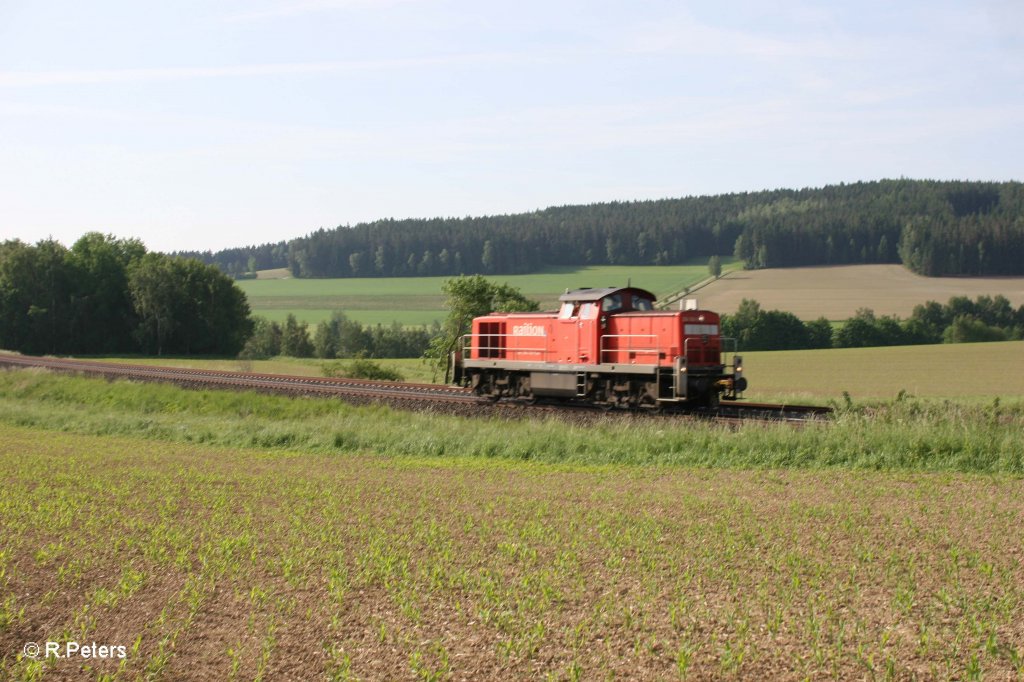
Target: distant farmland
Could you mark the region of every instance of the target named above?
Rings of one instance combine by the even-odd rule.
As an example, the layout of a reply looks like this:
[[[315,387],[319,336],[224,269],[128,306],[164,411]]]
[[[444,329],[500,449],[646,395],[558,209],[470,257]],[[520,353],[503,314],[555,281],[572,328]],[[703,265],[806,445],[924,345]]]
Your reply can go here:
[[[334,311],[342,311],[351,318],[365,324],[388,324],[396,320],[405,325],[427,325],[446,316],[441,286],[448,277],[414,277],[410,278],[277,279],[242,280],[237,283],[247,295],[254,313],[282,322],[289,312],[310,324],[328,319]],[[543,308],[557,308],[557,297],[568,288],[623,286],[629,281],[634,285],[648,289],[661,297],[689,286],[707,277],[707,264],[694,264],[685,266],[609,266],[553,269],[539,274],[511,276],[496,276],[490,279],[519,288],[527,295],[540,301]]]
[[[915,305],[931,300],[944,303],[952,296],[1005,295],[1015,307],[1024,304],[1024,278],[927,278],[915,274],[898,265],[845,266],[732,271],[695,293],[702,307],[724,313],[734,312],[743,298],[756,299],[764,308],[790,311],[806,321],[823,316],[831,320],[844,320],[853,316],[858,308],[869,307],[877,314],[909,317]],[[394,320],[408,326],[428,325],[445,317],[441,287],[446,277],[310,279],[288,278],[285,270],[265,272],[266,278],[238,281],[255,313],[280,322],[290,313],[311,325],[328,318],[336,310],[364,324],[391,324]],[[541,302],[543,308],[553,308],[564,289],[632,284],[652,291],[661,298],[707,278],[707,265],[695,263],[687,266],[644,267],[610,266],[553,269],[539,274],[492,277],[496,282],[506,282]],[[734,265],[732,259],[722,259],[727,268]]]
[[[731,272],[719,280],[701,289],[698,295],[702,307],[725,313],[735,312],[743,298],[758,300],[762,308],[790,311],[805,321],[823,316],[831,320],[844,320],[852,317],[860,307],[871,308],[876,314],[909,317],[915,305],[931,300],[943,303],[954,296],[1004,295],[1015,307],[1024,304],[1024,278],[997,277],[983,278],[925,277],[917,275],[899,265],[859,265],[845,266],[774,269]]]
[[[991,399],[996,396],[1013,399],[1024,395],[1024,341],[1011,342],[789,351],[764,351],[743,353],[745,372],[752,385],[746,396],[754,400],[806,398],[810,402],[839,397],[845,390],[855,398],[895,398],[902,390],[916,397]]]

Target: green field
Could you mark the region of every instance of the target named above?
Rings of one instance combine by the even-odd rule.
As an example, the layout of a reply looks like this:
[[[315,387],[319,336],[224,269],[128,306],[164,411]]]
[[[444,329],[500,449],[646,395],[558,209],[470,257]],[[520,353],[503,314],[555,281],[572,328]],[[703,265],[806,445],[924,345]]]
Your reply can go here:
[[[404,327],[418,327],[429,326],[444,319],[446,312],[438,309],[427,309],[409,310],[395,309],[363,310],[340,307],[307,309],[302,307],[290,308],[254,308],[253,313],[280,324],[285,322],[289,314],[294,314],[298,320],[312,327],[321,322],[329,320],[336,311],[342,311],[350,319],[357,321],[365,326],[389,326],[397,321]],[[303,301],[301,305],[315,305],[318,301]]]
[[[588,423],[540,420],[473,419],[247,393],[195,391],[14,370],[0,376],[0,679],[178,680],[397,679],[1016,679],[1024,672],[1024,591],[1019,550],[1024,542],[1024,405],[946,405],[912,400],[841,412],[833,423],[796,429],[785,425],[726,427],[696,421],[611,419]],[[125,646],[124,659],[31,659],[23,654],[27,641]]]
[[[328,319],[334,311],[339,311],[364,324],[388,324],[396,320],[406,326],[417,326],[443,320],[446,314],[441,287],[447,277],[415,277],[410,278],[276,279],[241,280],[236,283],[246,294],[254,313],[282,322],[289,312],[310,324]],[[659,296],[667,295],[705,279],[709,274],[705,263],[680,266],[608,266],[552,269],[543,273],[493,277],[494,281],[519,288],[524,294],[541,302],[543,309],[556,308],[558,296],[566,290],[584,287],[624,286],[629,281],[636,286],[649,289]],[[723,259],[727,268],[733,262],[729,259]]]

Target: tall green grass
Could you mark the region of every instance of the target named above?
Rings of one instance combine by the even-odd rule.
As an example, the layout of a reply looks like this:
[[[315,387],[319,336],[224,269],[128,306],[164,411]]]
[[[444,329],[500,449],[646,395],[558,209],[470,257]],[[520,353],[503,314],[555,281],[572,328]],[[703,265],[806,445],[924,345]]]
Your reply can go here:
[[[383,406],[354,406],[336,400],[292,398],[243,392],[195,391],[165,385],[119,382],[55,375],[37,371],[0,372],[0,423],[85,434],[125,435],[154,440],[342,454],[354,452],[390,457],[525,461],[579,465],[632,465],[766,468],[846,468],[880,470],[945,471],[1024,474],[1024,405],[975,405],[909,400],[840,408],[831,422],[797,427],[781,424],[752,424],[735,427],[678,418],[613,417],[572,422],[560,419],[465,418],[436,413],[399,411]]]

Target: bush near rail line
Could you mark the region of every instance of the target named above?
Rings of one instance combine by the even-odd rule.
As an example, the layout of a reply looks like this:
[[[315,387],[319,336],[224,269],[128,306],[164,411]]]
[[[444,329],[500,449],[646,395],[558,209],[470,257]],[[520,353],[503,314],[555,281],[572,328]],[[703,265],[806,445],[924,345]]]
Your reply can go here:
[[[394,368],[382,366],[378,363],[364,357],[358,357],[349,362],[332,362],[324,363],[321,368],[324,376],[401,382],[405,380],[404,375]]]

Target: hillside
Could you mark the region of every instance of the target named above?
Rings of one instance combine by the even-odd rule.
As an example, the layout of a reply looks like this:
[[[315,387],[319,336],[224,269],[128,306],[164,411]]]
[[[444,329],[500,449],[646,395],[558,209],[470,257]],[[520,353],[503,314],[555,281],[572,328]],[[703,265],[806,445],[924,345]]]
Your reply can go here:
[[[871,308],[876,314],[909,317],[915,306],[929,300],[944,303],[954,296],[966,296],[973,299],[981,295],[1003,295],[1016,307],[1024,304],[1024,277],[925,277],[916,274],[899,265],[858,265],[854,266],[814,267],[738,271],[729,273],[695,293],[702,307],[725,313],[735,312],[743,298],[757,300],[763,308],[787,311],[804,320],[812,320],[823,316],[831,320],[844,320],[852,317],[859,308]]]
[[[593,265],[673,265],[717,255],[735,254],[749,268],[855,264],[902,264],[923,275],[1024,275],[1024,183],[929,181],[900,179],[794,190],[788,189],[711,196],[553,207],[524,214],[475,217],[387,220],[328,228],[288,242],[202,253],[177,254],[198,257],[233,274],[251,270],[288,267],[298,278],[445,276],[475,273],[498,275],[532,273],[548,268]]]

